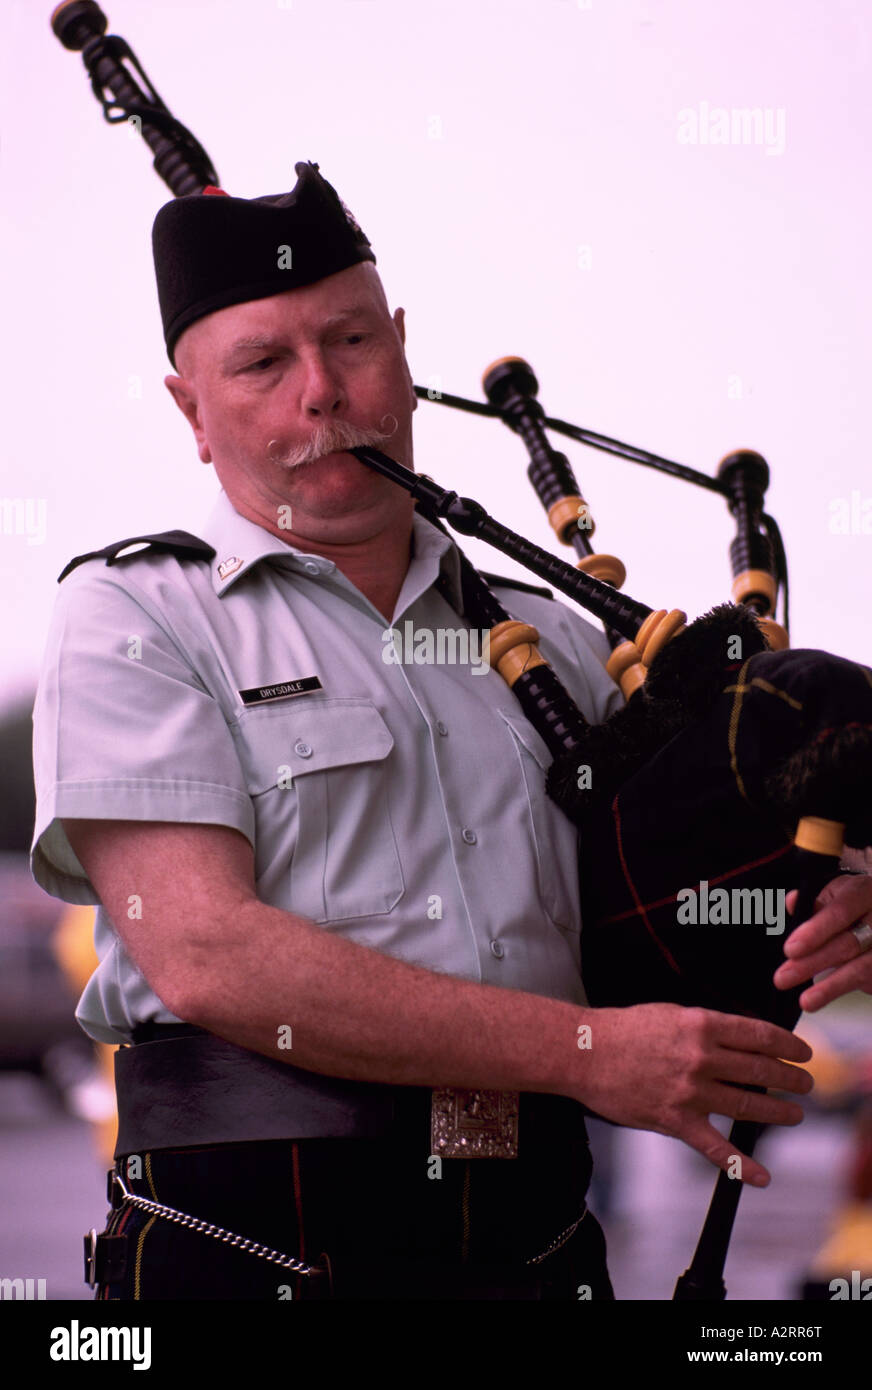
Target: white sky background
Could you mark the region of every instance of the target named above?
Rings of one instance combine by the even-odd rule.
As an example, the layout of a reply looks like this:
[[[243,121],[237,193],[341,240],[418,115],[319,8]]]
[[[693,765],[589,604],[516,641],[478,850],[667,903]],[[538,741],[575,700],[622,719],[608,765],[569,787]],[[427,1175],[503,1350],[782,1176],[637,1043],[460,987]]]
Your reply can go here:
[[[534,365],[546,411],[709,472],[735,447],[757,448],[773,469],[767,504],[784,533],[790,569],[793,643],[870,661],[869,577],[872,554],[872,476],[868,439],[870,140],[872,2],[861,0],[460,0],[423,4],[410,0],[109,0],[109,30],[127,38],[164,100],[209,150],[227,191],[247,197],[289,189],[296,160],[315,159],[371,237],[391,306],[406,306],[409,358],[415,382],[480,399],[480,373],[496,357],[516,352]],[[169,396],[149,244],[153,214],[170,197],[141,138],[103,122],[80,60],[50,33],[50,0],[14,0],[7,14],[0,147],[4,215],[3,454],[0,497],[46,499],[45,539],[0,533],[4,699],[36,680],[59,571],[70,557],[137,532],[198,527],[218,486]],[[628,594],[652,606],[683,607],[693,616],[729,596],[732,520],[720,497],[552,436],[569,455],[597,522],[597,545],[625,559]],[[416,465],[550,549],[559,549],[525,474],[524,446],[503,426],[422,402],[416,416]],[[701,106],[783,111],[783,146],[680,144],[679,111]],[[480,567],[534,579],[487,547],[461,542]],[[832,533],[833,504],[854,494],[856,535]]]

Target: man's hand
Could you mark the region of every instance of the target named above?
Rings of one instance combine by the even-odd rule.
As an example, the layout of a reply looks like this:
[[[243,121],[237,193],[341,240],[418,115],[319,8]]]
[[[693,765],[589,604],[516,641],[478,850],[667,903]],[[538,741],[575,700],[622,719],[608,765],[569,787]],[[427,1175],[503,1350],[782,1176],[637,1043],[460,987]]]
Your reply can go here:
[[[845,994],[858,990],[872,994],[872,950],[863,948],[851,929],[872,920],[872,877],[839,875],[822,889],[816,900],[816,913],[788,936],[783,946],[788,959],[772,976],[777,988],[788,989],[825,970],[833,970],[828,977],[804,991],[799,1002],[805,1012],[813,1012]],[[798,893],[794,890],[787,896],[786,905],[789,912],[795,907]]]
[[[654,1131],[682,1140],[727,1172],[737,1152],[709,1122],[710,1113],[773,1124],[797,1125],[804,1115],[797,1104],[741,1088],[747,1086],[769,1087],[806,1095],[814,1085],[809,1073],[790,1063],[809,1061],[812,1048],[791,1033],[765,1021],[663,1003],[621,1009],[597,1009],[593,1014],[593,1034],[598,1063],[595,1080],[585,1076],[577,1094],[590,1109],[621,1125]],[[763,1187],[769,1182],[767,1169],[742,1154],[741,1180]],[[592,1053],[580,1052],[581,1060]]]

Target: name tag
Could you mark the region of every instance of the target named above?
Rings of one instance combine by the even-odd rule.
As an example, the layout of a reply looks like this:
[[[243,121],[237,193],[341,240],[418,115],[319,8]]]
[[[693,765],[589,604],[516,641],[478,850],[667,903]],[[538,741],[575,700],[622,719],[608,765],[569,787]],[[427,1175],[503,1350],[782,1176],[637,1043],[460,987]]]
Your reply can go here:
[[[298,696],[323,688],[320,679],[316,676],[309,677],[238,691],[244,705],[249,706],[276,700]]]

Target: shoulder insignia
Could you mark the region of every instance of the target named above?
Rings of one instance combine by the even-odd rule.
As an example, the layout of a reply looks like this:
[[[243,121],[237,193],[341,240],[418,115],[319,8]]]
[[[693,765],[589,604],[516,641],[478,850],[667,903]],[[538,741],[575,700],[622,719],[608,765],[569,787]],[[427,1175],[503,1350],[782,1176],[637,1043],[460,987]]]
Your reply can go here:
[[[552,591],[547,588],[529,584],[525,582],[496,575],[483,570],[479,572],[484,580],[491,586],[499,586],[535,594],[553,600],[554,596]]]
[[[65,567],[58,578],[58,584],[80,564],[91,559],[103,558],[109,566],[126,557],[122,553],[130,545],[148,543],[152,551],[134,552],[147,555],[172,553],[183,559],[211,560],[217,552],[208,543],[186,531],[174,530],[161,533],[138,536],[112,543],[102,549],[74,557]]]

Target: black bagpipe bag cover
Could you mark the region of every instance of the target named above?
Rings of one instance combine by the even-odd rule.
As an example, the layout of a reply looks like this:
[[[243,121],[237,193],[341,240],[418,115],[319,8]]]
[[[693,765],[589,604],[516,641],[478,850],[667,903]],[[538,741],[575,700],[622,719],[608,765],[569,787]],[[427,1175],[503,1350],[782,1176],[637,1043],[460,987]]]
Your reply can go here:
[[[588,727],[582,747],[558,758],[548,772],[547,791],[579,825],[583,981],[590,1004],[599,1007],[666,1001],[765,1018],[791,1029],[798,1016],[798,990],[777,991],[771,983],[792,924],[784,908],[784,895],[799,883],[793,835],[800,816],[815,815],[844,822],[846,843],[864,847],[872,841],[872,672],[857,663],[814,650],[769,651],[751,609],[722,604],[674,638],[652,664],[644,687],[606,724]],[[729,891],[727,922],[711,924],[715,888]],[[739,898],[736,889],[762,889],[765,893]],[[694,889],[695,901],[678,894]]]

